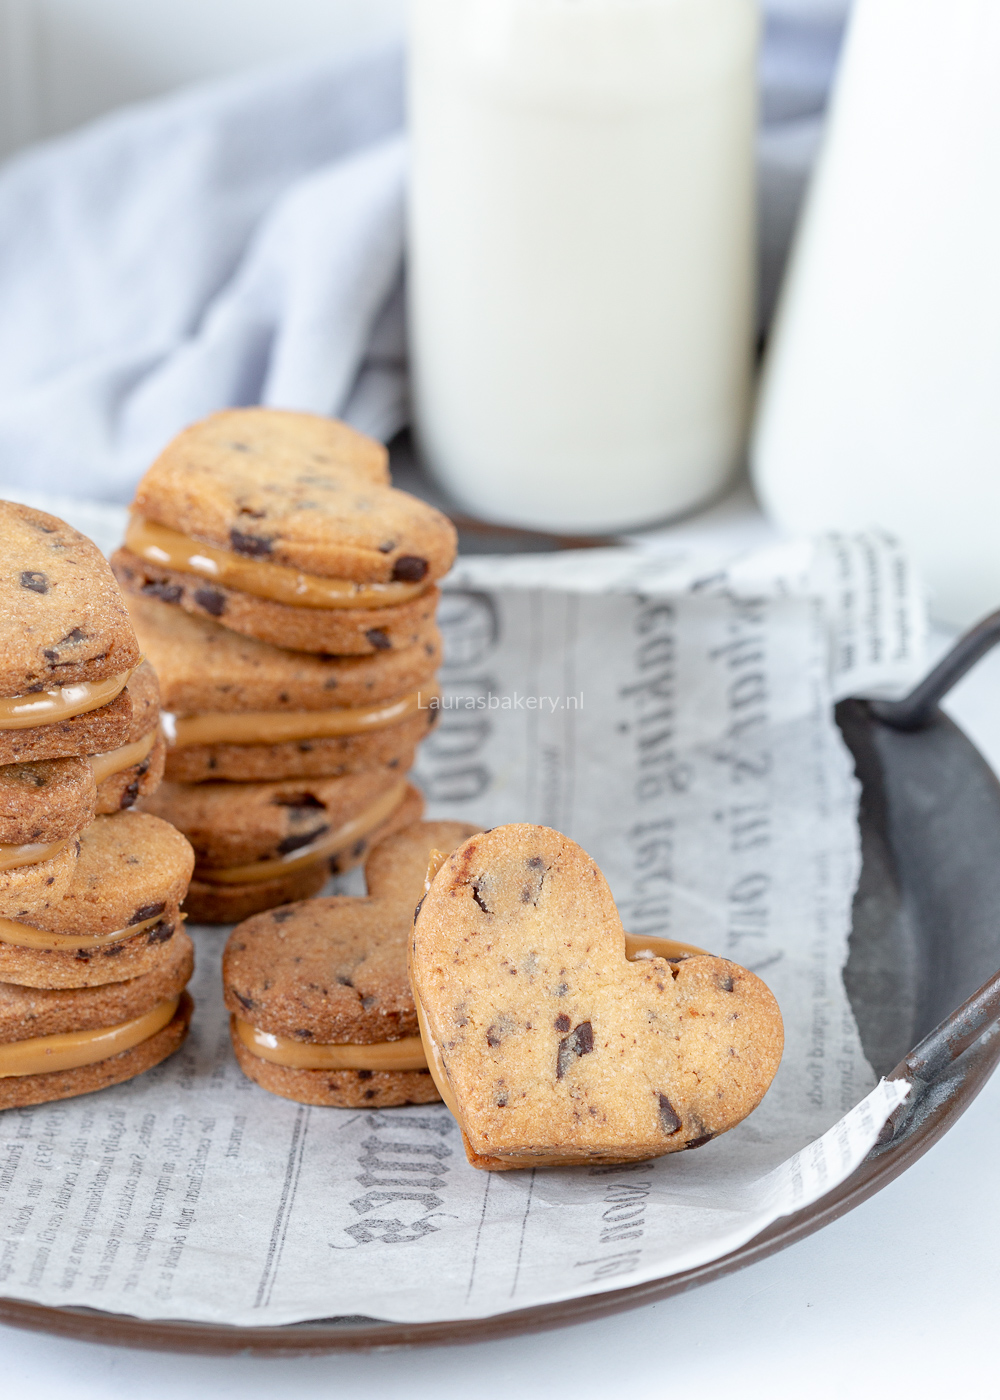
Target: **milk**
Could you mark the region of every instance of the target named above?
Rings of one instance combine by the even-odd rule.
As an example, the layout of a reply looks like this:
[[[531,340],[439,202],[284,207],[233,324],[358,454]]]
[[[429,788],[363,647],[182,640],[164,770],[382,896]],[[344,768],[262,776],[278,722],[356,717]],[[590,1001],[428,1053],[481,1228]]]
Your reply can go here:
[[[794,247],[771,343],[755,435],[754,474],[764,504],[776,522],[796,533],[884,526],[904,541],[929,584],[937,616],[961,626],[1000,606],[1000,19],[998,0],[857,0],[852,15],[823,145]]]
[[[753,0],[414,0],[411,11],[410,117],[412,136],[409,293],[415,422],[428,468],[465,509],[487,520],[545,529],[596,532],[644,523],[686,510],[720,490],[741,458],[747,417],[753,332],[755,56],[759,22]]]

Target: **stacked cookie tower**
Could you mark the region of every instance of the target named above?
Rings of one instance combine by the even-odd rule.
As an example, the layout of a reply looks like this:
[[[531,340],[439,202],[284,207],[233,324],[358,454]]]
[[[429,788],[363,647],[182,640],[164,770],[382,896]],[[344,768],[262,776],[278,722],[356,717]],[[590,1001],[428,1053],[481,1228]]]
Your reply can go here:
[[[197,865],[185,908],[201,922],[230,922],[319,891],[327,877],[360,861],[375,842],[420,817],[423,799],[406,780],[417,745],[436,713],[431,704],[440,656],[435,582],[452,564],[457,540],[450,522],[430,506],[390,487],[385,448],[341,423],[311,415],[262,409],[224,411],[188,429],[172,442],[139,484],[125,544],[111,562],[129,598],[140,643],[159,673],[168,732],[167,781],[142,807],[176,824],[196,848]]]
[[[163,767],[164,746],[159,734],[159,700],[155,673],[142,659],[123,601],[106,562],[93,544],[56,518],[22,506],[0,502],[0,991],[0,1109],[69,1097],[126,1080],[158,1063],[182,1044],[192,1006],[184,989],[194,966],[191,943],[182,930],[179,913],[194,861],[188,842],[163,821],[128,810],[139,797],[154,790]]]

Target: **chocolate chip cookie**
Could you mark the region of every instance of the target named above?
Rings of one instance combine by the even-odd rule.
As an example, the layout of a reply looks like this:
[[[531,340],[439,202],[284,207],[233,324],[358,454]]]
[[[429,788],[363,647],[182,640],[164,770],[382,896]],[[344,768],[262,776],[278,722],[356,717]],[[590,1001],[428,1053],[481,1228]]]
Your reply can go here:
[[[760,978],[731,962],[711,956],[627,960],[624,932],[608,886],[593,860],[570,839],[546,827],[513,824],[471,838],[442,864],[417,912],[410,944],[410,970],[430,1067],[462,1129],[470,1163],[487,1169],[628,1162],[701,1146],[742,1121],[762,1099],[781,1061],[782,1021],[775,999]]]
[[[93,543],[59,519],[27,506],[0,501],[0,613],[5,621],[0,636],[0,698],[26,696],[53,688],[105,681],[131,670],[139,661],[139,652],[128,615],[108,564]]]
[[[269,908],[318,893],[330,874],[340,874],[359,864],[379,841],[419,819],[423,811],[424,799],[416,788],[404,783],[397,803],[395,788],[383,794],[385,815],[369,829],[364,818],[372,815],[371,808],[363,813],[350,844],[327,855],[318,840],[315,850],[293,851],[284,859],[260,863],[252,880],[231,879],[225,884],[218,879],[221,872],[231,877],[240,867],[224,872],[214,869],[196,870],[184,907],[191,917],[201,923],[232,923]],[[277,874],[265,876],[266,866],[277,866]]]
[[[225,1001],[232,1014],[233,1047],[244,1073],[270,1091],[304,1103],[340,1107],[381,1107],[434,1100],[439,1096],[425,1067],[406,965],[406,943],[432,849],[449,851],[478,829],[460,822],[416,823],[378,843],[366,860],[367,897],[334,896],[288,905],[242,922],[231,934],[223,960]]]

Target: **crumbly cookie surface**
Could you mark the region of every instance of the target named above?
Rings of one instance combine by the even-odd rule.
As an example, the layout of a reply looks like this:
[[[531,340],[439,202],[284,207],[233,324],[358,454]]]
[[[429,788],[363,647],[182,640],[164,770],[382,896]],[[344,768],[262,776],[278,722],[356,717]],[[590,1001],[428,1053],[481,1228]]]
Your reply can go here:
[[[627,961],[623,929],[608,886],[596,864],[577,844],[549,828],[513,824],[471,838],[443,864],[417,914],[411,941],[410,974],[457,1110],[472,1163],[492,1168],[637,1160],[701,1145],[738,1123],[759,1104],[779,1065],[783,1041],[781,1016],[770,990],[755,975],[724,959],[701,955],[670,963],[658,958]]]
[[[479,828],[456,822],[418,822],[378,843],[366,860],[367,897],[332,896],[284,906],[241,923],[230,936],[223,959],[223,981],[226,1004],[234,1014],[265,1031],[309,1044],[376,1043],[419,1033],[406,964],[406,944],[415,906],[421,896],[431,850],[451,850]]]
[[[357,657],[322,656],[284,649],[237,633],[206,617],[196,617],[157,599],[129,594],[128,603],[140,644],[159,674],[164,709],[179,715],[239,712],[283,712],[368,706],[405,695],[430,680],[441,661],[440,637],[432,617],[424,624],[414,645]]]
[[[407,602],[378,609],[321,609],[296,607],[250,595],[191,574],[152,564],[123,547],[111,557],[116,578],[127,593],[161,601],[193,615],[218,620],[229,629],[278,647],[333,656],[374,656],[384,652],[417,646],[434,621],[440,591],[432,585]]]
[[[82,834],[70,838],[66,846],[50,859],[33,864],[20,866],[0,872],[0,917],[24,921],[41,925],[55,915],[69,891],[77,870],[82,849]]]
[[[126,980],[79,988],[43,988],[0,982],[0,1043],[7,1044],[35,1037],[114,1026],[143,1015],[161,1002],[179,995],[189,980],[194,967],[193,946],[187,935],[181,934],[169,943],[167,954],[153,970]]]
[[[136,666],[140,656],[128,615],[106,560],[92,542],[57,518],[24,505],[0,501],[0,612],[6,621],[0,641],[0,696],[8,697],[56,687],[106,679]]]
[[[88,1066],[66,1071],[0,1079],[0,1110],[56,1101],[96,1091],[128,1080],[156,1066],[180,1048],[187,1034],[194,1006],[188,993],[184,991],[173,1019],[156,1034],[131,1049]]]
[[[13,845],[54,842],[72,835],[90,822],[96,811],[97,789],[92,769],[84,757],[69,757],[61,759],[0,766],[0,843]]]
[[[236,553],[320,576],[364,582],[436,580],[449,570],[456,551],[456,533],[449,520],[427,503],[389,486],[384,448],[341,423],[311,415],[259,408],[224,411],[191,426],[173,440],[138,484],[135,507],[147,519]]]
[[[244,1074],[269,1092],[301,1103],[323,1107],[376,1109],[437,1102],[440,1096],[428,1071],[381,1071],[349,1070],[334,1071],[290,1068],[267,1061],[250,1052],[236,1034],[232,1033],[231,1038],[236,1059]]]
[[[177,903],[168,906],[156,922],[131,936],[92,947],[52,949],[32,948],[0,942],[0,981],[38,988],[71,988],[99,986],[135,978],[156,970],[172,959],[174,941],[183,947],[186,939]]]
[[[389,817],[366,836],[360,838],[348,849],[326,860],[291,870],[270,880],[240,884],[214,884],[195,875],[191,882],[184,909],[195,922],[212,924],[235,923],[268,909],[295,901],[307,899],[322,888],[330,874],[341,874],[359,864],[376,844],[387,836],[419,819],[423,810],[423,797],[416,788],[408,785],[402,801]]]
[[[193,784],[163,783],[156,792],[143,800],[143,811],[153,813],[178,828],[192,844],[200,867],[223,868],[290,855],[351,821],[402,781],[400,774],[385,768],[327,779],[307,778],[266,783],[238,783],[216,782]]]
[[[129,811],[97,817],[80,835],[80,855],[67,889],[60,900],[52,901],[41,916],[27,921],[54,933],[99,936],[157,916],[182,900],[193,870],[194,855],[187,840],[168,823],[150,815]]]

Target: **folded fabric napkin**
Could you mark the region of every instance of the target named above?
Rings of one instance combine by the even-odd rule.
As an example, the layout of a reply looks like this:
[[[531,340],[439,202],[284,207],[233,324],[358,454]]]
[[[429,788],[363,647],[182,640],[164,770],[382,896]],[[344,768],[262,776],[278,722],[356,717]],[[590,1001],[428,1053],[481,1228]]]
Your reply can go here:
[[[150,458],[186,423],[220,406],[261,403],[342,416],[376,436],[389,436],[405,419],[405,367],[401,288],[404,172],[401,51],[394,47],[350,61],[303,63],[216,83],[113,115],[11,162],[0,181],[0,482],[125,501]]]
[[[222,406],[258,403],[336,415],[385,440],[407,419],[405,337],[402,289],[405,158],[402,48],[395,45],[359,56],[318,59],[219,81],[121,111],[12,160],[0,175],[0,492],[54,491],[124,502],[153,455],[186,423]],[[762,67],[762,308],[769,307],[814,145],[836,50],[845,0],[768,0]]]

